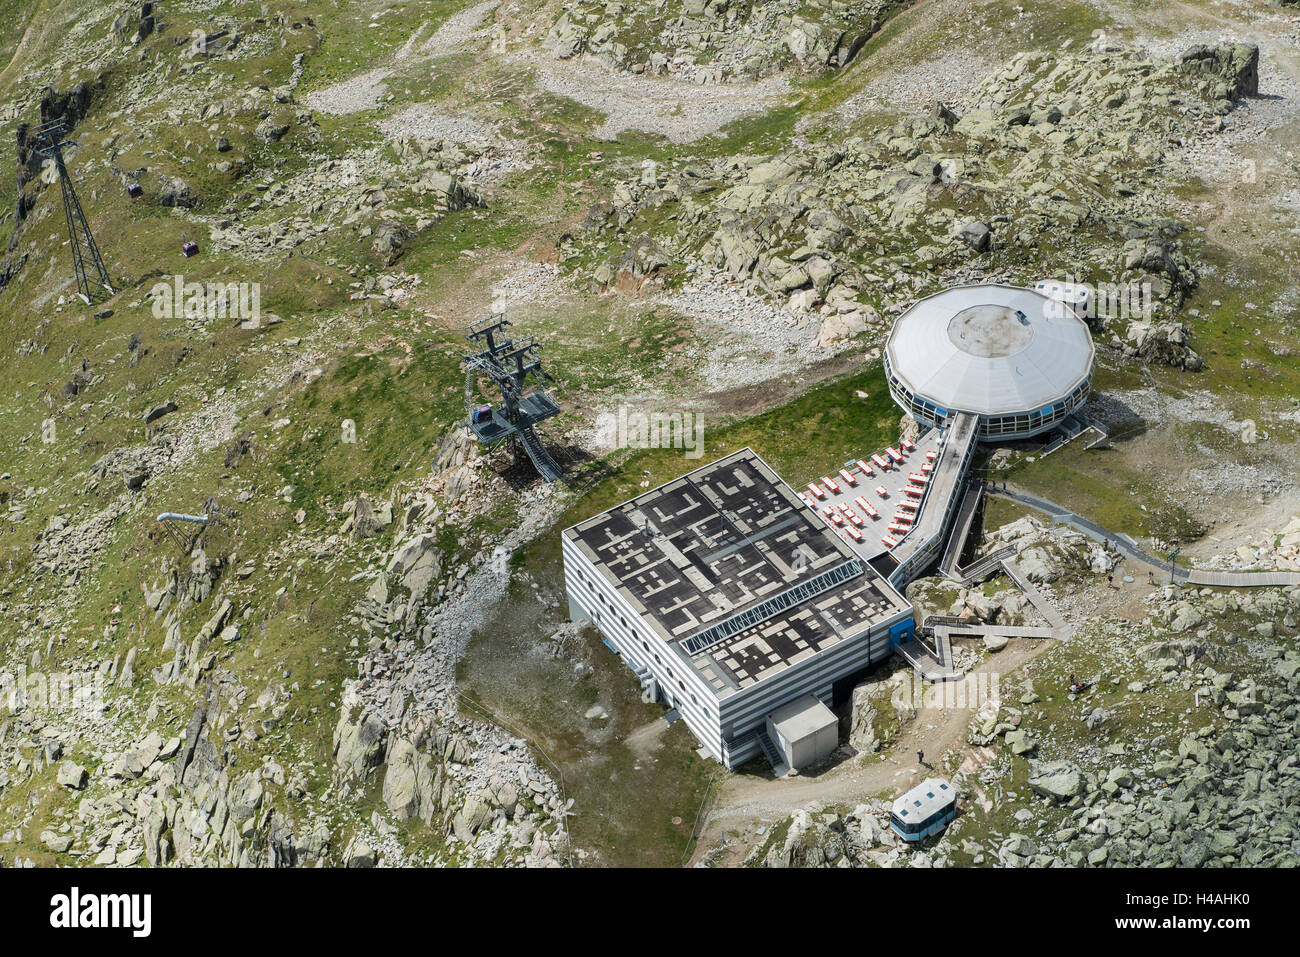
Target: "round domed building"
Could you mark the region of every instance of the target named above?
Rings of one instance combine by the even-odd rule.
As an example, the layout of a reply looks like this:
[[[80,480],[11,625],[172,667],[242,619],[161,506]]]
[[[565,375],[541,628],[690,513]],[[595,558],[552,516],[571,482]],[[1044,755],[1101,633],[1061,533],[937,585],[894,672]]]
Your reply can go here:
[[[1031,289],[999,284],[958,286],[919,300],[897,319],[885,347],[884,364],[890,390],[896,402],[924,426],[942,427],[955,413],[966,412],[979,415],[979,438],[984,441],[1023,439],[1053,428],[1086,402],[1096,353],[1088,327],[1071,306]]]

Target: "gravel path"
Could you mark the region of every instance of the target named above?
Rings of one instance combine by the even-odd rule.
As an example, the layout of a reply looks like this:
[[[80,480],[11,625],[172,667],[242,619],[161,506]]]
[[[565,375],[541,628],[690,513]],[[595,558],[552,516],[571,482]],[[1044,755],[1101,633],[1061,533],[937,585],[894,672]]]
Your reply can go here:
[[[460,52],[471,42],[488,36],[492,28],[483,26],[484,19],[500,5],[500,0],[485,0],[451,16],[418,50],[423,57],[438,57]],[[399,53],[399,60],[404,54],[409,55],[410,51],[405,47]],[[418,30],[406,46],[412,46],[418,34]]]
[[[347,79],[324,89],[307,94],[304,101],[310,109],[335,115],[344,115],[376,108],[380,98],[386,90],[385,81],[392,75],[389,68],[377,68]]]
[[[852,122],[871,112],[883,110],[918,114],[927,110],[936,100],[959,107],[963,106],[982,82],[998,68],[1000,62],[971,54],[966,51],[953,51],[931,60],[910,65],[873,80],[847,99],[833,113]]]
[[[500,0],[487,0],[452,15],[423,45],[418,42],[423,27],[415,32],[394,55],[394,64],[414,62],[446,56],[461,51],[474,40],[487,35],[491,28],[480,28],[485,17],[499,5]],[[371,70],[307,95],[304,100],[309,108],[330,114],[344,115],[376,108],[380,98],[386,91],[386,82],[393,74],[393,68],[385,67]]]
[[[592,62],[556,60],[536,51],[525,51],[512,58],[515,62],[529,64],[535,69],[538,85],[544,90],[570,99],[606,115],[606,119],[594,135],[601,139],[614,139],[623,131],[633,129],[660,135],[675,143],[688,143],[712,133],[740,117],[761,111],[791,91],[790,83],[780,76],[753,83],[706,86],[677,80],[613,72]]]
[[[573,292],[571,282],[561,275],[558,267],[549,263],[533,262],[519,262],[513,266],[508,274],[492,284],[494,309],[504,310],[538,302],[551,302]]]
[[[391,139],[407,137],[438,141],[446,140],[458,144],[483,149],[500,141],[493,126],[474,119],[444,112],[432,103],[419,103],[381,121],[378,125],[381,132]]]

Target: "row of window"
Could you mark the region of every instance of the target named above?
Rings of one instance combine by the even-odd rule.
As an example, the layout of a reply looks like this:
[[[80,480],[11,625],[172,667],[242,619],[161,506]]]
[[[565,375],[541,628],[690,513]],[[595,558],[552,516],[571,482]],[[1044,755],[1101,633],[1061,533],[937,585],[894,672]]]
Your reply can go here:
[[[991,437],[1019,434],[1029,431],[1037,431],[1059,422],[1078,409],[1085,403],[1089,389],[1090,381],[1086,379],[1078,386],[1062,401],[1034,412],[983,418],[981,424],[981,437]]]
[[[1090,388],[1090,378],[1085,378],[1063,401],[1032,412],[982,417],[980,431],[981,438],[1017,435],[1044,429],[1062,420],[1084,404]],[[925,425],[941,427],[950,412],[919,396],[910,393],[890,370],[886,359],[889,388],[896,401],[908,409],[913,418]]]

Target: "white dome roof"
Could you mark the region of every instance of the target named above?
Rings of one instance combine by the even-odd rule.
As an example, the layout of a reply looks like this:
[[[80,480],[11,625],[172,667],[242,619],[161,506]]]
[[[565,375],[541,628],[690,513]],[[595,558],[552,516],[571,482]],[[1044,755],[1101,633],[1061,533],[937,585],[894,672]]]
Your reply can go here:
[[[1095,350],[1086,324],[1067,306],[1030,289],[998,284],[957,286],[920,300],[897,319],[886,346],[890,369],[905,389],[945,410],[990,414],[1036,411],[1064,398],[1091,373]]]

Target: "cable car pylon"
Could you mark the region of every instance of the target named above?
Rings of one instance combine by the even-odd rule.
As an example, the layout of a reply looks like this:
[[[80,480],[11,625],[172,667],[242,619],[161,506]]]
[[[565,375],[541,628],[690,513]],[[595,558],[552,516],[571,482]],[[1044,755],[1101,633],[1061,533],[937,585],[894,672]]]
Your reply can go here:
[[[60,184],[79,297],[89,306],[92,302],[92,291],[97,292],[101,289],[111,296],[115,292],[67,171],[62,152],[63,135],[68,131],[63,119],[59,118],[43,124],[34,130],[34,136],[45,143],[36,148],[41,156],[53,159]],[[93,272],[93,279],[87,275],[87,263]]]

